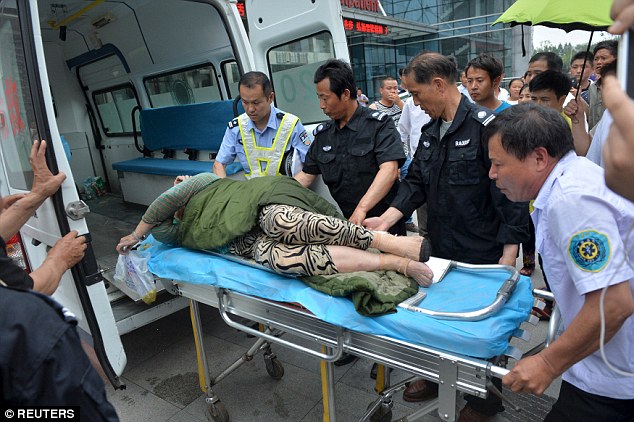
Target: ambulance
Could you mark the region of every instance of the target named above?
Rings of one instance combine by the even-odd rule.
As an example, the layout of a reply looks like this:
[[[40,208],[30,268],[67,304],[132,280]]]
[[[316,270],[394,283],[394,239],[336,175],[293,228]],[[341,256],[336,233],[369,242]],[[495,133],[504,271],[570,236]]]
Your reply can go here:
[[[28,156],[34,139],[48,140],[47,159],[52,172],[63,172],[68,176],[60,190],[43,204],[8,245],[9,252],[28,269],[39,267],[56,241],[73,229],[86,237],[89,245],[84,259],[65,274],[54,297],[78,316],[81,335],[91,344],[114,388],[123,388],[120,378],[127,360],[120,336],[188,305],[184,299],[164,292],[153,305],[144,305],[133,293],[105,278],[116,260],[112,234],[126,215],[113,215],[100,226],[89,227],[91,207],[100,206],[105,216],[114,205],[144,206],[169,185],[173,175],[121,169],[118,165],[144,157],[159,160],[201,161],[211,171],[214,152],[178,149],[149,151],[144,147],[141,114],[146,109],[205,106],[210,103],[239,105],[237,85],[241,74],[253,70],[265,71],[272,80],[276,107],[297,114],[308,128],[325,119],[314,91],[313,76],[318,65],[331,58],[348,59],[340,2],[329,0],[96,0],[0,0],[0,195],[29,192],[33,177]],[[107,200],[98,203],[90,198],[105,191]],[[187,134],[189,128],[170,124]],[[224,129],[228,120],[214,122]]]

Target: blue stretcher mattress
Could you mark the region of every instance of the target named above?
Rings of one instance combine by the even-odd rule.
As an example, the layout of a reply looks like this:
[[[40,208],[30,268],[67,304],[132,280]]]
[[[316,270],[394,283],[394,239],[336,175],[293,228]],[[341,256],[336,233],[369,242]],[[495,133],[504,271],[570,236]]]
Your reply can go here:
[[[313,289],[298,279],[255,268],[201,251],[164,245],[151,237],[144,243],[151,254],[149,269],[159,277],[195,284],[206,284],[225,288],[245,294],[277,301],[300,303],[321,320],[356,331],[374,335],[380,335],[417,344],[477,358],[490,358],[506,352],[509,339],[522,322],[526,320],[533,304],[531,279],[521,276],[513,294],[502,310],[486,319],[479,321],[448,321],[435,319],[419,313],[399,308],[396,313],[374,317],[364,317],[356,312],[352,303],[348,298],[330,296]],[[420,306],[432,310],[462,312],[481,309],[493,301],[497,291],[509,274],[503,271],[483,271],[476,274],[452,269],[442,281],[426,289],[427,296]]]

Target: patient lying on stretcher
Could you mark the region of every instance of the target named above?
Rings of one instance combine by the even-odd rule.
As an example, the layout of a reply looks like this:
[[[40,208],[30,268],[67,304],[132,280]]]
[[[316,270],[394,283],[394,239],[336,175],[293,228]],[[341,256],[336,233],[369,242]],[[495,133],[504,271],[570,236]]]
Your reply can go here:
[[[133,233],[122,238],[116,248],[121,255],[151,232],[156,239],[164,243],[205,250],[225,248],[231,253],[252,259],[278,273],[299,276],[325,275],[363,271],[393,270],[412,278],[421,286],[428,287],[433,276],[432,271],[423,263],[429,259],[431,248],[426,239],[418,236],[397,237],[387,233],[372,231],[344,220],[333,205],[291,178],[279,176],[256,178],[245,181],[221,179],[211,173],[204,173],[191,177],[182,175],[176,178],[174,186],[159,196],[148,208]],[[376,254],[365,250],[369,248],[377,249],[384,253]]]

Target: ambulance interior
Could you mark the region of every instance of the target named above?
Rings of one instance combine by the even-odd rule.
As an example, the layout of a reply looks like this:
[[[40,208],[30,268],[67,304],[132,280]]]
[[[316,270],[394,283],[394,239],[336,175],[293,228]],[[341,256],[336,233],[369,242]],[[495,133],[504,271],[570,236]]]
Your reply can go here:
[[[145,109],[233,101],[238,95],[237,85],[241,74],[255,67],[250,44],[235,3],[215,0],[204,2],[181,0],[72,1],[44,0],[38,2],[38,12],[48,75],[59,133],[70,147],[70,165],[78,191],[91,210],[86,217],[97,262],[108,282],[108,290],[119,333],[123,334],[186,306],[187,300],[163,293],[151,307],[139,301],[139,296],[124,284],[112,280],[118,256],[114,248],[119,239],[133,230],[147,205],[173,183],[173,175],[125,173],[114,169],[112,164],[144,157],[139,109]],[[316,29],[314,35],[279,44],[267,52],[267,65],[276,93],[276,105],[299,115],[307,127],[324,119],[314,92],[312,77],[315,68],[325,60],[335,56],[333,37],[327,30]],[[191,151],[176,148],[165,155],[163,150],[154,151],[148,155],[159,160],[165,156],[177,160],[191,160]],[[194,158],[211,171],[215,151],[200,150]],[[285,13],[296,16],[309,6],[293,2]],[[213,124],[226,128],[227,119],[219,118]],[[103,187],[107,194],[98,197]],[[282,87],[291,93],[282,95]],[[313,30],[304,25],[303,32]],[[285,29],[291,28],[288,18]],[[325,192],[323,185],[318,191]]]

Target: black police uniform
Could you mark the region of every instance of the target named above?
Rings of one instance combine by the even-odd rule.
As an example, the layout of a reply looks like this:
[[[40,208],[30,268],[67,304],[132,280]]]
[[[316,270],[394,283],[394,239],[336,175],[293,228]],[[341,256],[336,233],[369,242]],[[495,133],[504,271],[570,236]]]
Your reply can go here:
[[[502,255],[504,244],[518,244],[529,239],[528,223],[529,219],[527,202],[511,203],[499,190],[488,176],[490,165],[487,140],[482,139],[483,128],[496,116],[491,110],[472,103],[463,95],[453,121],[444,137],[440,139],[441,119],[433,120],[422,128],[422,133],[417,149],[404,180],[392,205],[408,216],[424,203],[428,204],[428,234],[434,256],[474,264],[497,264]],[[499,397],[490,394],[484,399],[468,395],[465,400],[474,410],[490,416],[504,410]],[[501,391],[501,380],[496,378],[492,383]]]
[[[318,125],[314,132],[314,140],[307,154],[303,169],[305,173],[314,175],[321,174],[333,197],[341,209],[345,217],[350,218],[361,199],[365,195],[375,178],[382,163],[390,161],[397,161],[400,168],[405,161],[405,157],[399,135],[391,118],[385,114],[369,108],[357,107],[356,111],[344,127],[340,129],[334,120]],[[386,196],[382,199],[367,213],[367,217],[379,216],[388,208],[398,189],[398,180],[392,187]],[[406,216],[389,230],[392,234],[406,235],[405,225]]]
[[[25,289],[32,289],[34,285],[32,278],[10,258],[7,256],[5,240],[0,237],[0,280],[3,280],[8,286]]]
[[[6,287],[0,285],[0,368],[0,407],[5,408],[25,406],[79,406],[80,421],[119,421],[116,412],[107,399],[103,382],[93,367],[82,348],[76,327],[77,321],[67,310],[48,296],[31,291]]]
[[[482,139],[483,129],[495,116],[492,110],[473,104],[463,96],[453,121],[443,139],[439,141],[441,119],[436,119],[423,126],[421,138],[407,174],[392,205],[408,216],[425,202],[428,206],[428,230],[434,256],[475,264],[497,264],[502,255],[504,244],[518,244],[529,239],[528,223],[529,219],[527,202],[511,203],[499,190],[488,176],[490,165],[487,140]]]

